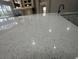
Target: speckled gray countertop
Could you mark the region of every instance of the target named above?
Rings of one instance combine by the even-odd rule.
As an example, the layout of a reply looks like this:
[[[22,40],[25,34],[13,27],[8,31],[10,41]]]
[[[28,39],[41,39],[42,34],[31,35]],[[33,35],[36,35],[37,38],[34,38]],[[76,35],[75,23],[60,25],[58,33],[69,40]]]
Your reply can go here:
[[[13,17],[15,18],[11,18],[17,22],[13,23],[10,24],[16,24],[15,26],[8,28],[10,29],[1,30],[0,33],[0,59],[75,59],[77,56],[78,50],[77,52],[78,46],[78,35],[77,26],[76,26],[70,22],[66,20],[66,19],[59,15],[55,13],[48,13],[50,14],[46,14],[46,16],[44,16],[41,14],[31,15],[27,16]]]

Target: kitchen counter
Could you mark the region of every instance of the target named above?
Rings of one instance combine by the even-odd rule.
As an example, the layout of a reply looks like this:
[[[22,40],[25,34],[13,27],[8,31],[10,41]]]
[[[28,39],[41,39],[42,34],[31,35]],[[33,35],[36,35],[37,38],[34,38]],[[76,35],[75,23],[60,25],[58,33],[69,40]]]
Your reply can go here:
[[[77,26],[76,26],[70,22],[68,21],[63,17],[55,13],[49,13],[45,15],[39,14],[26,16],[14,17],[7,18],[7,20],[5,21],[4,19],[5,23],[7,21],[10,21],[9,24],[7,22],[5,25],[1,25],[0,28],[1,28],[0,31],[0,59],[75,59],[77,57],[78,53],[78,30]],[[9,20],[13,20],[12,22]],[[4,21],[0,21],[1,23]]]
[[[62,16],[75,25],[78,26],[78,14],[72,14],[68,15],[69,14],[66,15],[62,15]]]

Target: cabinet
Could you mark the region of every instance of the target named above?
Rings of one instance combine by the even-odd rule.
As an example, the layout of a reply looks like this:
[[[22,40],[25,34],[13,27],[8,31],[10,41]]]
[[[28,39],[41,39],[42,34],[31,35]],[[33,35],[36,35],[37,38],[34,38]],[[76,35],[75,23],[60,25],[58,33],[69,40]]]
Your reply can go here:
[[[21,11],[19,12],[23,15],[32,14],[33,10],[32,12],[32,8],[34,8],[33,0],[12,0],[12,2],[15,12],[16,10]]]

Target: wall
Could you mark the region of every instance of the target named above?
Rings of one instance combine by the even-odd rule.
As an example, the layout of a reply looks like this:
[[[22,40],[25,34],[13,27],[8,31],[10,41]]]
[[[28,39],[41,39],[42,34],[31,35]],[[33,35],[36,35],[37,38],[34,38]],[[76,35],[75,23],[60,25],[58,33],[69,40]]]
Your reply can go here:
[[[50,0],[50,6],[49,4],[50,10],[50,12],[57,12],[59,4],[62,4],[63,3],[65,7],[64,12],[73,12],[78,10],[78,0]]]
[[[78,0],[49,0],[49,12],[57,12],[58,8],[59,5],[63,3],[65,6],[64,12],[71,12],[79,10],[78,9]],[[36,7],[35,5],[36,11],[38,14],[40,10],[38,9],[40,8],[39,3],[40,0],[35,0],[36,4],[35,2]],[[3,0],[0,0],[0,3],[3,4],[11,5],[13,4],[6,2],[8,3],[1,1]]]
[[[12,5],[11,2],[5,2],[7,1],[0,0],[0,4],[8,5]]]
[[[40,7],[39,0],[35,0],[35,4],[37,5],[35,5],[36,9],[36,13],[39,13],[40,9]]]

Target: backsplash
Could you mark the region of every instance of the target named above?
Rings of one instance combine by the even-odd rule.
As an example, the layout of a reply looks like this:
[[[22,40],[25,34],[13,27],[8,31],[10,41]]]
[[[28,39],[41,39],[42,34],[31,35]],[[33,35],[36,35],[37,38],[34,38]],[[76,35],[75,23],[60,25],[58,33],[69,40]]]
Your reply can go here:
[[[63,17],[67,19],[67,20],[71,22],[75,25],[78,26],[78,15],[76,14],[72,14],[68,15],[62,15]]]

